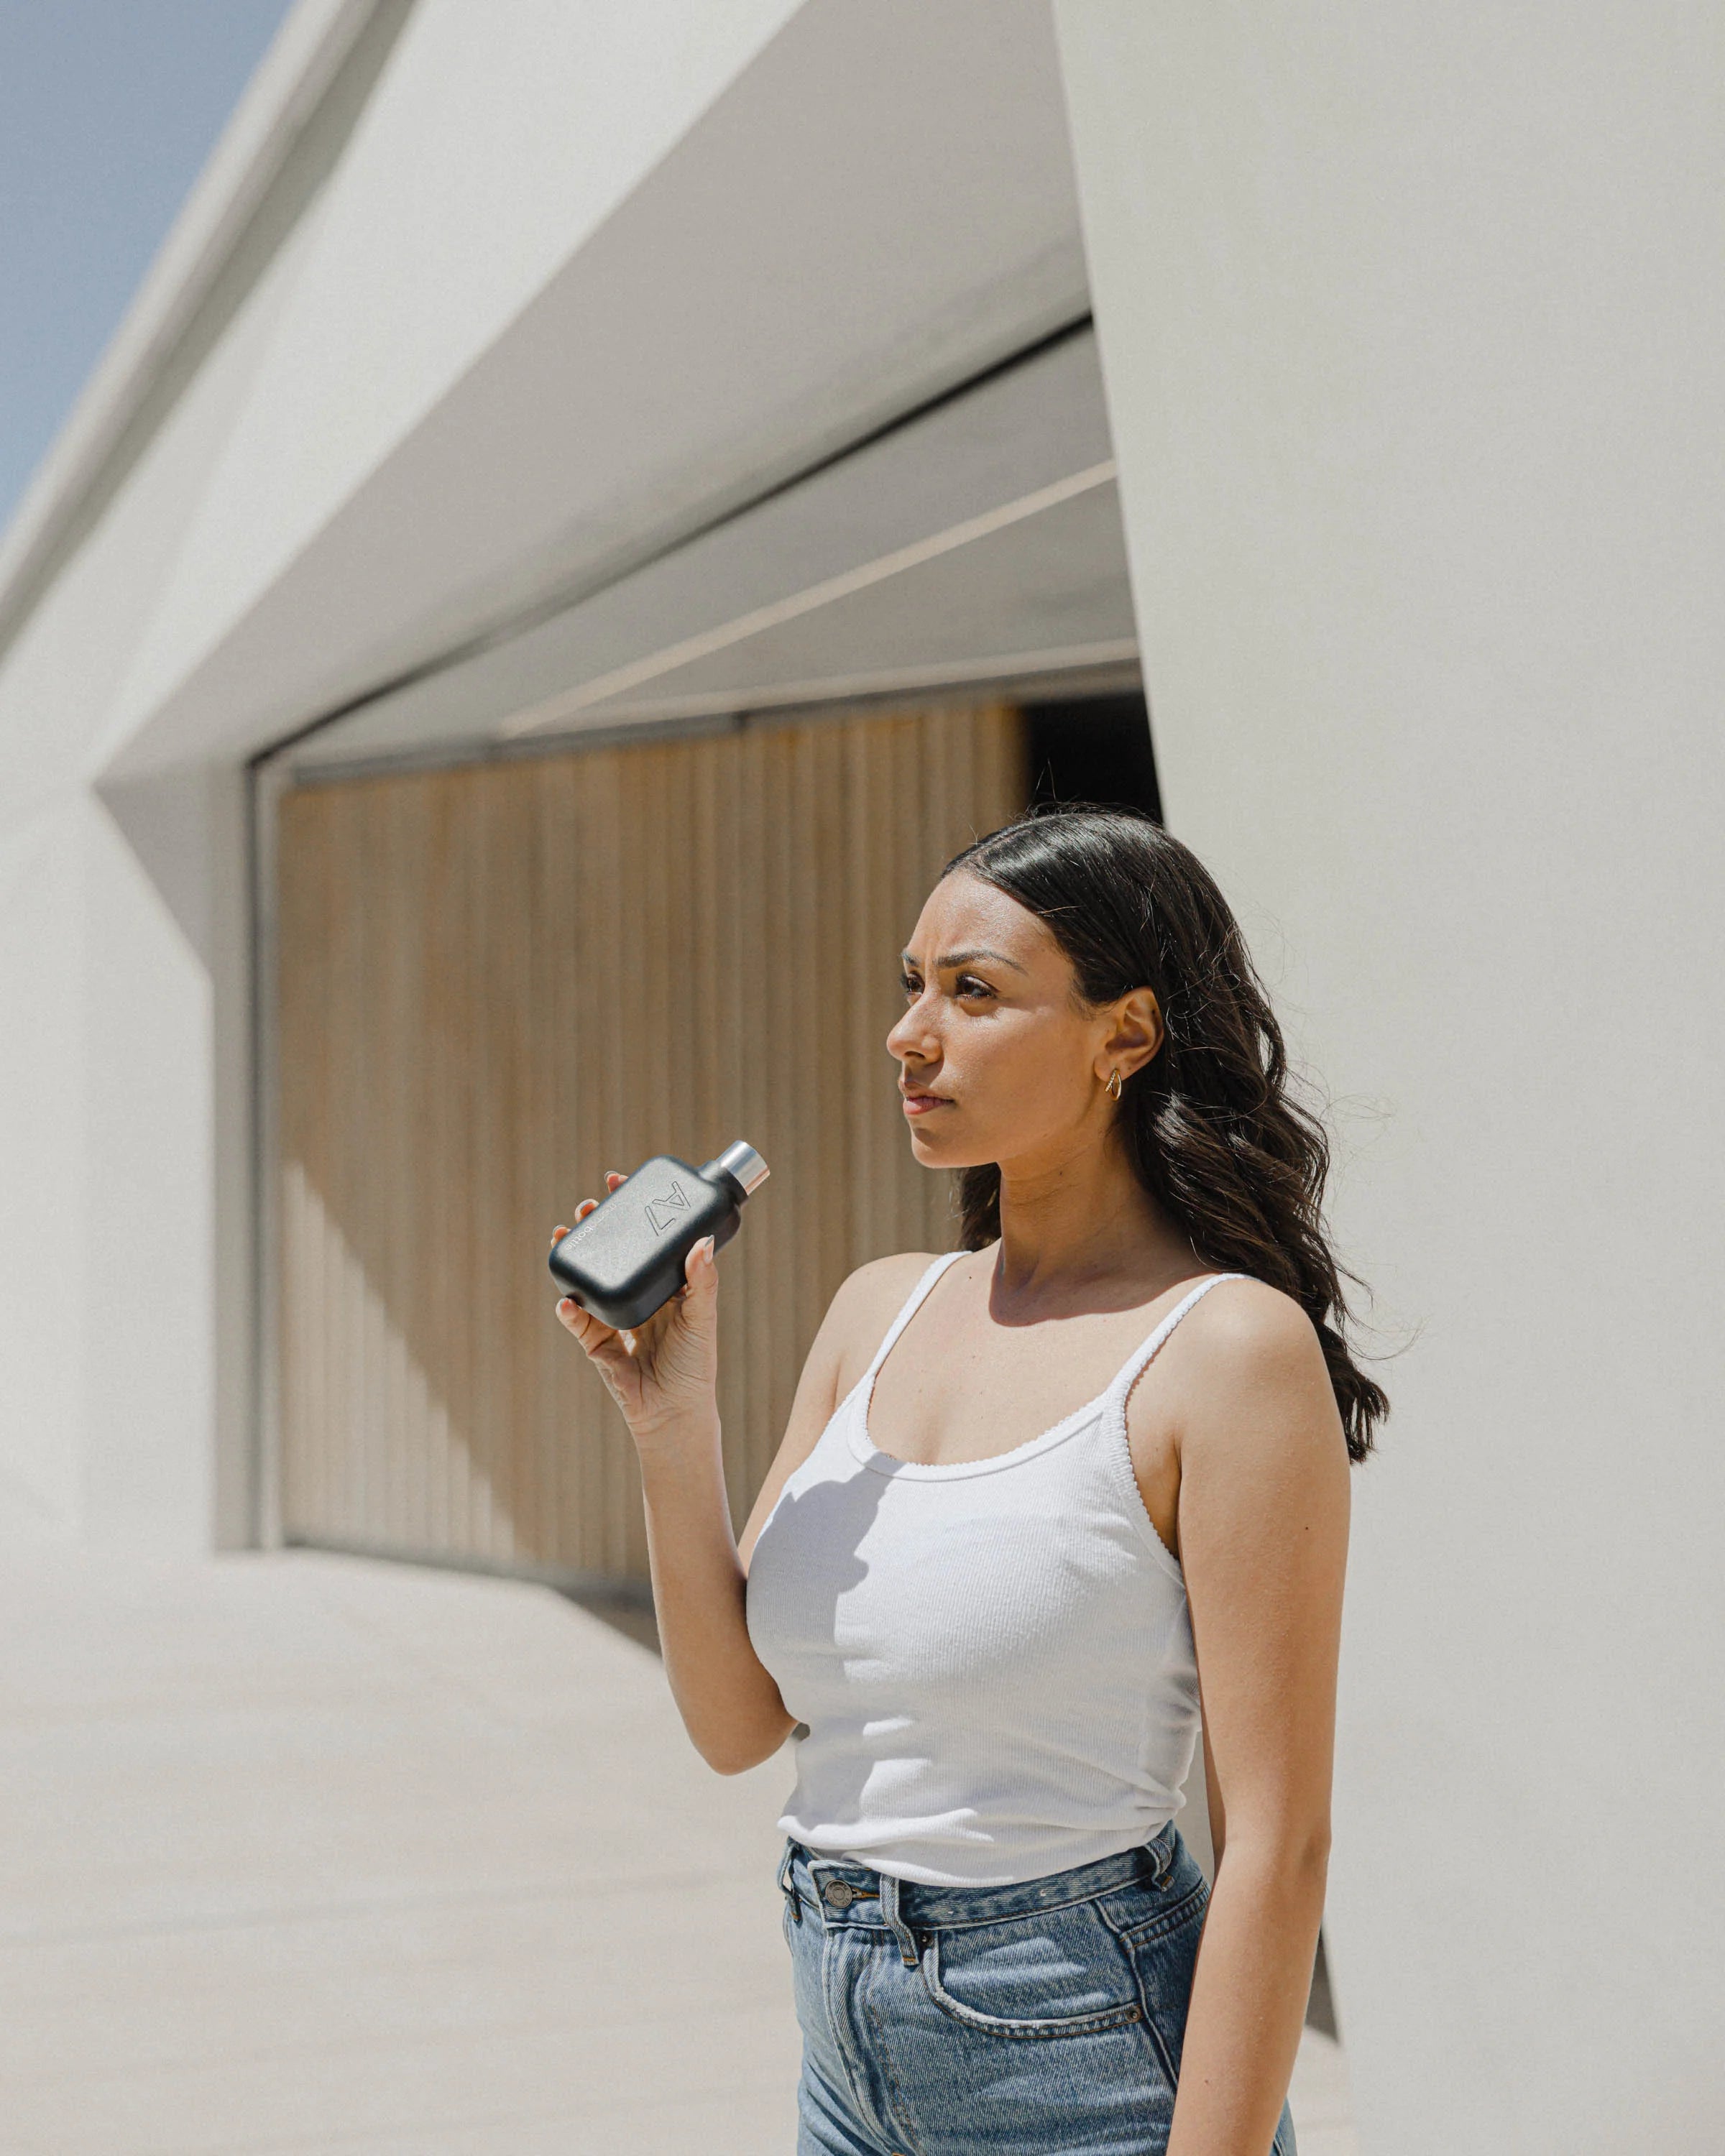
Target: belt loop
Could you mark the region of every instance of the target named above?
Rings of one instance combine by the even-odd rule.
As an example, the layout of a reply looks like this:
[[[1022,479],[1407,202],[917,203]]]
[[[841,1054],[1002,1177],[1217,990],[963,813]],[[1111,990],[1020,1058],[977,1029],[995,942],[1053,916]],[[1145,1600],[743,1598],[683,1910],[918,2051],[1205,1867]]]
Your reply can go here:
[[[790,1907],[793,1920],[799,1924],[803,1921],[800,1894],[790,1874],[795,1855],[795,1845],[788,1839],[783,1856],[778,1874],[777,1881]]]
[[[904,1964],[908,1968],[917,1968],[920,1964],[920,1955],[914,1936],[900,1912],[900,1879],[895,1875],[881,1874],[880,1904],[883,1916],[897,1939]]]

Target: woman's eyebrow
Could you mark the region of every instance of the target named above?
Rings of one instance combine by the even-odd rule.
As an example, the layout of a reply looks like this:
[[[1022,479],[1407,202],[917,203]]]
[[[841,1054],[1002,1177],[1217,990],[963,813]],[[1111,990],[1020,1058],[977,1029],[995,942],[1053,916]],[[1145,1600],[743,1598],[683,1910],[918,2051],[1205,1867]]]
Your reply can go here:
[[[936,971],[949,970],[966,963],[980,960],[994,962],[1024,974],[1029,969],[1004,954],[986,948],[978,947],[944,954],[936,961]],[[913,955],[907,951],[901,954],[901,965],[911,966],[916,963]]]

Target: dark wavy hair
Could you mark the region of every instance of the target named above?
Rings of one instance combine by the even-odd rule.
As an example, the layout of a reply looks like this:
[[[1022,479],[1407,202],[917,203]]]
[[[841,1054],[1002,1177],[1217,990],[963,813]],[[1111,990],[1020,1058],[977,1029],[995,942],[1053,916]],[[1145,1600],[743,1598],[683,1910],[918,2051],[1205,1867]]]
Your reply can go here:
[[[1362,1285],[1333,1254],[1322,1210],[1331,1152],[1322,1122],[1291,1096],[1285,1040],[1234,916],[1212,877],[1191,851],[1148,816],[1130,809],[1078,803],[1040,808],[977,841],[947,864],[996,886],[1045,922],[1074,967],[1079,993],[1094,1006],[1147,985],[1162,1007],[1167,1037],[1153,1060],[1124,1081],[1117,1124],[1133,1171],[1211,1268],[1246,1272],[1285,1291],[1307,1312],[1322,1345],[1352,1460],[1364,1460],[1389,1406],[1386,1394],[1359,1369],[1343,1334],[1349,1320],[1343,1282]],[[999,1235],[999,1169],[991,1163],[959,1172],[958,1204],[962,1247],[981,1249]]]

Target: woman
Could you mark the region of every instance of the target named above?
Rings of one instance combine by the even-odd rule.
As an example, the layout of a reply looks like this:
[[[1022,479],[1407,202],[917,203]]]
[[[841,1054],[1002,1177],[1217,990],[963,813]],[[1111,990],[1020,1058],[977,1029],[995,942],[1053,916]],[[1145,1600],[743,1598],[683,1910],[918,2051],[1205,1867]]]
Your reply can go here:
[[[809,1354],[783,1442],[740,1541],[732,1540],[715,1405],[716,1272],[708,1245],[691,1252],[680,1296],[632,1339],[558,1305],[629,1421],[644,1472],[653,1581],[670,1685],[696,1746],[719,1772],[747,1770],[797,1735],[781,1883],[803,2041],[800,2156],[1044,2156],[1052,2151],[1292,2156],[1286,2102],[1322,1909],[1350,1458],[1363,1458],[1388,1404],[1344,1344],[1342,1279],[1319,1214],[1328,1159],[1322,1130],[1288,1096],[1282,1040],[1224,900],[1192,854],[1147,818],[1089,807],[1032,815],[972,845],[942,872],[903,955],[905,1009],[889,1035],[916,1159],[960,1174],[961,1250],[893,1256],[862,1267],[839,1291]],[[1212,1892],[1173,1823],[1201,1722],[1216,1876]]]

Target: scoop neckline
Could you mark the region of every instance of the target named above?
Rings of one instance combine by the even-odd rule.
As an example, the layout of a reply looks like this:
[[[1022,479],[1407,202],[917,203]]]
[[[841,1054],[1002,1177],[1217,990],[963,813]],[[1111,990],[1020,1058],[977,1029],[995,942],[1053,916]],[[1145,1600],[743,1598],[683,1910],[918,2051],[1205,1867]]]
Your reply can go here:
[[[868,1419],[878,1368],[858,1384],[860,1396],[848,1430],[852,1452],[862,1465],[883,1476],[926,1481],[957,1479],[999,1470],[1050,1449],[1106,1412],[1117,1377],[1106,1389],[1041,1433],[1005,1451],[973,1460],[947,1462],[911,1461],[884,1451],[872,1441]]]
[[[861,1465],[882,1476],[930,1481],[957,1479],[1002,1469],[1050,1450],[1107,1413],[1121,1381],[1137,1358],[1136,1350],[1102,1390],[1046,1430],[1008,1450],[975,1460],[949,1462],[908,1461],[875,1445],[870,1431],[870,1413],[879,1373],[901,1334],[951,1266],[967,1253],[961,1250],[945,1255],[931,1266],[854,1389],[845,1421],[848,1447]],[[1158,1332],[1172,1311],[1146,1337],[1145,1344]],[[1228,1278],[1222,1273],[1205,1279]]]

